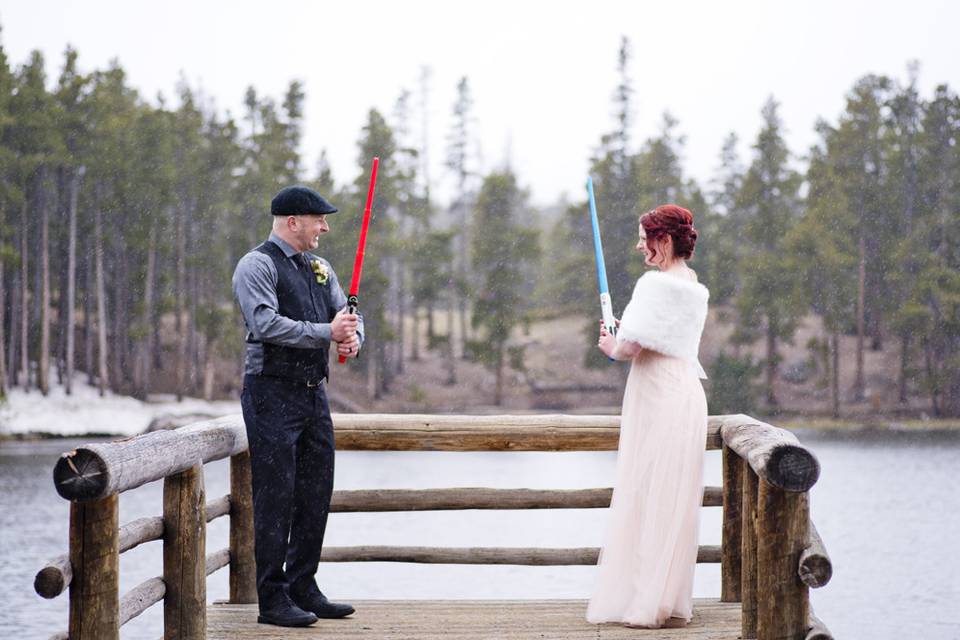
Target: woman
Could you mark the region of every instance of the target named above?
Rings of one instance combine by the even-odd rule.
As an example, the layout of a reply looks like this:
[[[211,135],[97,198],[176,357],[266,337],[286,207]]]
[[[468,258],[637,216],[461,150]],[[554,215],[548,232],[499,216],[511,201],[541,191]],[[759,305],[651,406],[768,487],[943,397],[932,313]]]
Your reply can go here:
[[[691,212],[676,205],[663,205],[641,216],[637,249],[643,253],[646,264],[659,270],[646,272],[638,281],[620,322],[616,338],[602,328],[598,347],[610,358],[632,361],[623,401],[616,478],[595,590],[586,614],[590,623],[616,622],[635,627],[683,627],[692,618],[692,583],[698,548],[699,512],[702,500],[702,470],[707,424],[707,406],[700,378],[706,377],[696,357],[706,316],[709,293],[685,262],[692,256],[697,236]]]

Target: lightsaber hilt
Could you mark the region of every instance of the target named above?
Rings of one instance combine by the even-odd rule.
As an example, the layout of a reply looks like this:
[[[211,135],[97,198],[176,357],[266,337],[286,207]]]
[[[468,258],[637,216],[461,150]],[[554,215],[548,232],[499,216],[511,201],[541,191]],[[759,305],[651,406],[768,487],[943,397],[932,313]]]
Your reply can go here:
[[[356,314],[358,310],[358,297],[355,295],[348,296],[348,300],[346,309],[348,314]],[[337,361],[341,364],[346,364],[346,356],[340,355]]]

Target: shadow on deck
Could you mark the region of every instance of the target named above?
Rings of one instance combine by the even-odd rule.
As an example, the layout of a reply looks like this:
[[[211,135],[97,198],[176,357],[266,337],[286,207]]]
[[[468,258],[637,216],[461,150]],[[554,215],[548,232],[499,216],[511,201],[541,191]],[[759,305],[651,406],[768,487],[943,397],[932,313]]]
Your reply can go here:
[[[256,623],[257,605],[215,604],[207,609],[207,640],[276,640],[292,638],[348,638],[386,640],[492,639],[501,640],[560,640],[638,638],[645,640],[737,640],[741,629],[741,603],[722,603],[715,599],[697,599],[694,603],[694,617],[685,629],[640,630],[616,625],[592,625],[585,621],[586,600],[480,601],[366,601],[354,602],[358,612],[345,620],[322,620],[309,628],[289,629]]]

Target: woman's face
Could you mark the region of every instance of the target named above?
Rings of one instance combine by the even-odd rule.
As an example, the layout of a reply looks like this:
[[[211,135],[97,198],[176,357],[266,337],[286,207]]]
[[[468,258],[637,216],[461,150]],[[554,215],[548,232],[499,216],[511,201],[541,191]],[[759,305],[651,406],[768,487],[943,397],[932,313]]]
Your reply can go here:
[[[649,249],[646,234],[641,223],[638,232],[638,243],[636,248],[644,255],[644,263],[649,266],[660,268],[667,262],[669,256],[672,256],[672,240],[668,234],[662,238],[652,242],[654,251]]]
[[[642,224],[639,224],[638,239],[637,249],[644,255],[644,261],[647,266],[658,266],[650,260],[653,258],[653,253],[648,246],[646,234]]]

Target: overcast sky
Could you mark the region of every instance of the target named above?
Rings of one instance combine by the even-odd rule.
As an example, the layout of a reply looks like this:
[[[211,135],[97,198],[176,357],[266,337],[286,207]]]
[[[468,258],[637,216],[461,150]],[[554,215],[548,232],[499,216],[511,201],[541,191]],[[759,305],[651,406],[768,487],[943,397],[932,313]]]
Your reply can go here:
[[[657,131],[665,109],[676,117],[685,140],[684,168],[705,186],[713,174],[723,139],[732,130],[741,137],[741,159],[747,160],[760,123],[759,109],[770,94],[779,101],[791,151],[802,155],[815,140],[813,128],[818,117],[835,120],[854,81],[869,71],[905,79],[908,60],[921,62],[920,88],[925,99],[940,82],[960,91],[960,2],[929,0],[832,0],[778,1],[546,2],[485,0],[481,2],[350,1],[298,2],[287,0],[216,2],[170,0],[155,2],[92,0],[0,0],[1,39],[13,66],[22,64],[34,48],[44,53],[51,82],[57,77],[67,43],[79,49],[81,69],[103,68],[117,57],[134,85],[152,102],[159,91],[170,97],[181,74],[239,119],[244,91],[249,85],[280,100],[289,81],[299,79],[306,89],[303,159],[311,174],[321,149],[326,149],[338,184],[357,174],[357,140],[369,107],[389,115],[403,87],[416,91],[422,66],[432,69],[428,135],[433,188],[442,195],[450,181],[441,167],[456,83],[465,74],[472,85],[483,171],[502,165],[506,155],[536,204],[553,203],[562,193],[580,199],[589,159],[602,134],[613,127],[611,96],[617,81],[616,54],[622,34],[633,43],[632,79],[635,90],[634,147]]]

